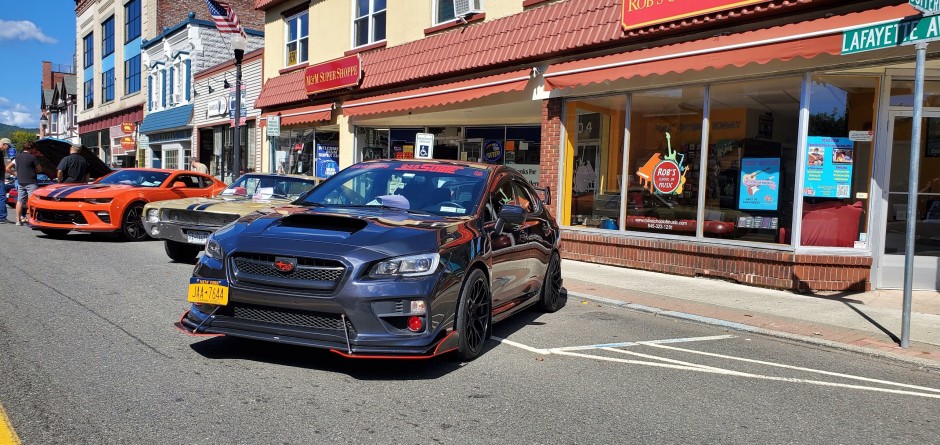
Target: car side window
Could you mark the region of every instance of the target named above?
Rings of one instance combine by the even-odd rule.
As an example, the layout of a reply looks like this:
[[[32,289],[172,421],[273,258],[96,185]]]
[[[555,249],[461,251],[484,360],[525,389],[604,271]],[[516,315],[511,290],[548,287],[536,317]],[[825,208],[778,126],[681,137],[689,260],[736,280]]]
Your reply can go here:
[[[499,184],[491,193],[488,198],[485,213],[485,221],[495,221],[503,205],[509,203],[513,203],[515,199],[512,182],[507,179],[503,179]]]
[[[178,175],[174,181],[175,182],[181,182],[185,184],[186,188],[203,188],[199,178],[191,175]]]

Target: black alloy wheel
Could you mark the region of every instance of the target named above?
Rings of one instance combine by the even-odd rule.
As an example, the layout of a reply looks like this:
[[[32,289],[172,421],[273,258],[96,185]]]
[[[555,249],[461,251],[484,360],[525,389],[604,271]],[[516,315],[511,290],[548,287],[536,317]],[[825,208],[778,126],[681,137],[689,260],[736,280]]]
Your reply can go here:
[[[61,239],[67,236],[70,230],[66,229],[40,229],[40,232],[44,234],[50,238],[57,239]]]
[[[193,263],[201,250],[202,250],[202,246],[169,240],[165,240],[165,251],[169,258],[176,262],[185,263]]]
[[[491,296],[489,286],[484,273],[479,269],[474,269],[468,277],[462,290],[457,316],[458,345],[457,356],[460,361],[471,361],[480,355],[486,341],[490,337],[492,320],[491,305]]]
[[[146,239],[148,236],[142,221],[143,207],[145,206],[141,203],[134,203],[129,206],[122,219],[122,224],[121,233],[124,239],[128,241],[140,241]]]
[[[550,259],[543,281],[538,307],[544,312],[552,313],[560,309],[562,280],[560,264],[560,257],[557,252],[553,252]]]

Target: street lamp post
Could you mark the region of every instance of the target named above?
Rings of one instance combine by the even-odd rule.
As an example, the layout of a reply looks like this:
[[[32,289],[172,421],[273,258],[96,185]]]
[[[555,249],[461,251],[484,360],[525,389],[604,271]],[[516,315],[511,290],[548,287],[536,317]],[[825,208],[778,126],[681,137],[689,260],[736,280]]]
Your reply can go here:
[[[49,123],[49,122],[48,118],[44,115],[42,115],[39,121],[40,127],[40,132],[39,136],[40,138],[45,137],[46,129]]]
[[[232,169],[233,177],[233,181],[238,178],[241,172],[240,151],[240,134],[241,102],[241,76],[242,62],[247,44],[246,38],[241,34],[232,34],[232,41],[231,41],[235,59],[236,72],[235,87],[235,98],[233,128],[233,165]]]

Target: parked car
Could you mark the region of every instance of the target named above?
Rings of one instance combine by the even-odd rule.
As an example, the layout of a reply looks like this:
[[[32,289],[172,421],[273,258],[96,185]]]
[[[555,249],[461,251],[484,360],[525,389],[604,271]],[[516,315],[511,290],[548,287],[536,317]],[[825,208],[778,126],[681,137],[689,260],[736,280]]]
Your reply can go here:
[[[217,196],[212,198],[203,197],[153,202],[144,207],[144,227],[151,237],[164,240],[166,254],[175,261],[184,262],[192,262],[202,250],[209,235],[221,227],[253,211],[288,204],[317,185],[321,179],[307,176],[294,175],[259,174],[252,173],[242,176]]]
[[[143,206],[149,202],[188,197],[213,196],[224,190],[226,184],[211,176],[191,171],[137,168],[131,168],[116,171],[90,184],[53,184],[40,189],[29,197],[29,222],[32,227],[51,237],[63,237],[72,230],[87,232],[115,232],[132,241],[142,240],[148,237],[142,223]]]
[[[341,171],[290,205],[248,215],[212,234],[190,280],[188,299],[192,304],[176,326],[189,333],[219,334],[328,349],[348,357],[429,357],[454,350],[460,360],[470,360],[481,354],[493,323],[534,304],[549,312],[559,309],[561,284],[558,226],[532,187],[520,173],[506,166],[451,161],[385,160],[360,163]]]

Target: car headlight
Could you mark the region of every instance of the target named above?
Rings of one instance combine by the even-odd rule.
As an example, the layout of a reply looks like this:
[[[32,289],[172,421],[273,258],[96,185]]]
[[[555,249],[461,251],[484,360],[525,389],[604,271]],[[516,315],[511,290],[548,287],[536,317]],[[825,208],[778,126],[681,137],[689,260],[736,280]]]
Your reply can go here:
[[[148,209],[146,215],[147,221],[153,223],[155,223],[159,221],[159,209],[153,208],[155,209]]]
[[[204,249],[206,256],[219,260],[223,260],[224,256],[223,250],[221,246],[214,238],[210,237],[207,242]]]
[[[371,268],[370,275],[374,277],[406,276],[407,277],[424,276],[432,274],[436,271],[440,262],[440,255],[437,253],[430,253],[426,254],[412,255],[383,260]]]
[[[93,204],[106,204],[111,202],[113,198],[91,198],[83,200],[85,201],[85,202]]]

